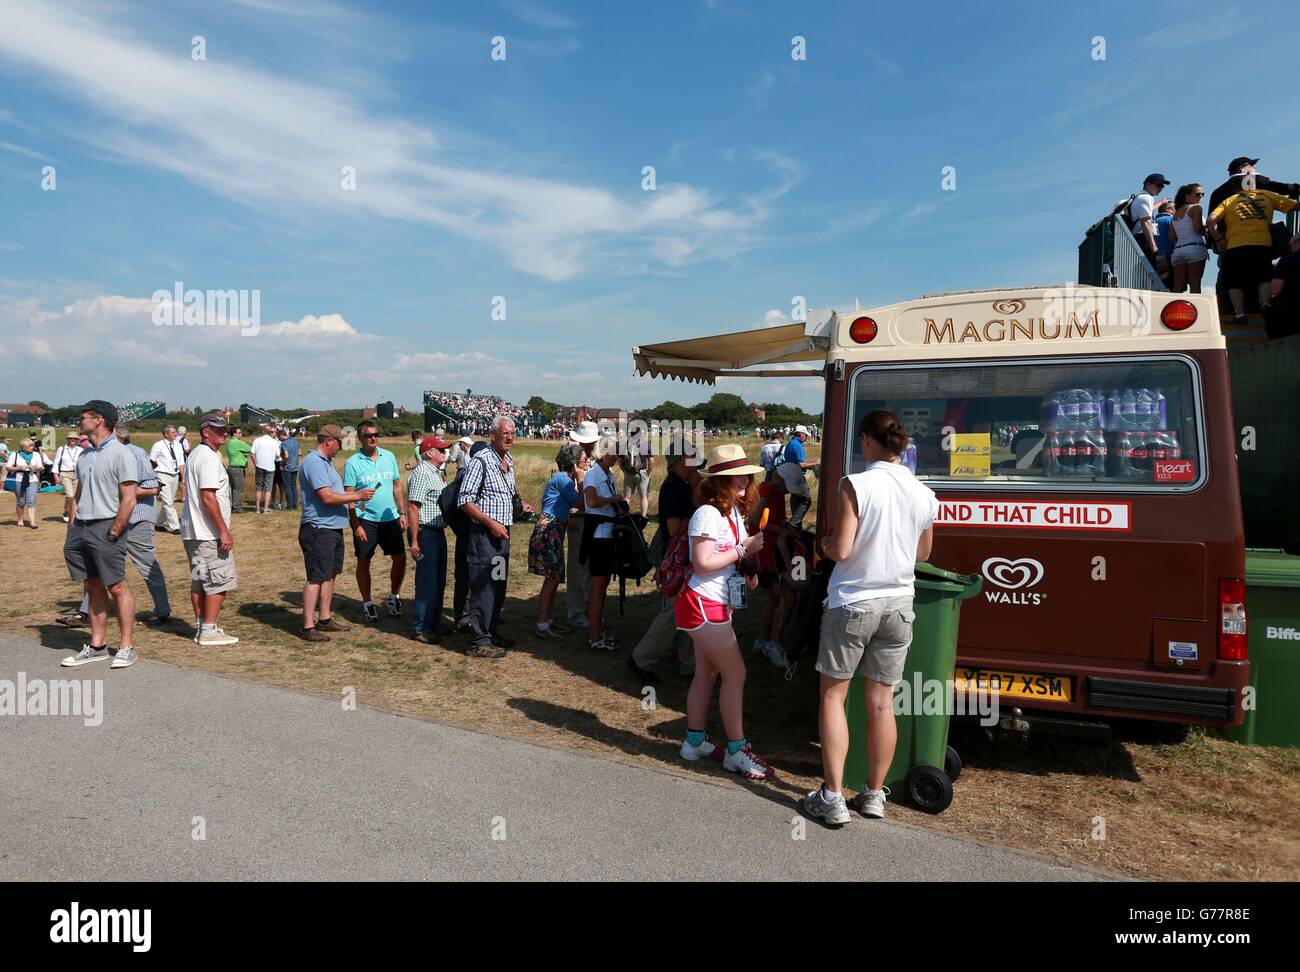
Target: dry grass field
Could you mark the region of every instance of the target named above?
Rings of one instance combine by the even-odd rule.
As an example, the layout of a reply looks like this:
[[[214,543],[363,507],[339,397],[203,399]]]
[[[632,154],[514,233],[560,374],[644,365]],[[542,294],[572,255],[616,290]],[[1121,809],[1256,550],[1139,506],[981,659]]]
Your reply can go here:
[[[350,686],[361,704],[562,747],[581,749],[683,773],[703,773],[729,785],[744,785],[716,767],[682,764],[675,753],[684,731],[685,680],[666,667],[652,708],[643,705],[642,685],[625,668],[626,656],[657,607],[651,583],[631,587],[621,616],[614,584],[607,614],[622,648],[616,653],[589,653],[579,633],[571,644],[530,639],[540,579],[526,573],[527,524],[514,528],[505,630],[519,642],[504,661],[469,660],[462,652],[465,636],[447,637],[442,646],[424,646],[409,638],[411,573],[406,583],[407,616],[366,627],[361,620],[350,545],[335,612],[356,627],[325,645],[306,644],[294,636],[300,625],[302,565],[296,541],[297,513],[235,517],[233,528],[241,587],[228,598],[222,625],[242,640],[231,648],[199,650],[187,622],[136,630],[140,657],[337,698]],[[1130,731],[1111,746],[1043,736],[1021,744],[957,739],[966,763],[951,809],[933,818],[896,805],[889,810],[894,820],[1025,849],[1139,878],[1166,879],[1295,880],[1300,870],[1300,751],[1245,747],[1197,732],[1178,745],[1160,744]],[[5,563],[0,629],[39,639],[55,657],[80,646],[86,632],[55,624],[56,613],[75,606],[80,593],[62,565],[61,493],[41,495],[37,531],[13,527],[11,494],[0,509],[0,551]],[[746,693],[747,735],[778,772],[760,791],[787,809],[819,780],[815,672],[805,662],[788,678],[761,657],[752,663]],[[554,443],[518,442],[515,451],[521,493],[535,505],[552,466]],[[189,621],[188,582],[179,538],[160,534],[158,544],[177,617]],[[744,645],[751,643],[761,605],[751,605],[737,624]],[[150,607],[144,586],[128,567],[140,613]],[[403,463],[409,459],[409,442],[386,442]],[[1105,840],[1093,839],[1096,817],[1105,818]],[[716,739],[723,735],[715,710],[709,729]],[[652,497],[663,474],[655,469]],[[377,571],[375,591],[386,591]]]

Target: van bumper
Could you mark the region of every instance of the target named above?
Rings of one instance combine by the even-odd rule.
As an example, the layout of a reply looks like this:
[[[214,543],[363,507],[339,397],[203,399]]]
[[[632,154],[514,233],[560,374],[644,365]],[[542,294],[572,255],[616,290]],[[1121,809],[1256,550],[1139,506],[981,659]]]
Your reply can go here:
[[[1116,710],[1128,713],[1142,713],[1210,720],[1217,724],[1232,725],[1241,722],[1237,692],[1230,688],[1195,687],[1115,678],[1088,677],[1086,681],[1087,703],[1092,710]]]

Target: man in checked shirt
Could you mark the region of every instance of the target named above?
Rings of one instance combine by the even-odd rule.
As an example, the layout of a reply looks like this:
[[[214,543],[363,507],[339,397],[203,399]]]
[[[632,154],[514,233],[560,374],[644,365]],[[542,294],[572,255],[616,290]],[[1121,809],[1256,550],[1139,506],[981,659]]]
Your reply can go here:
[[[481,451],[469,461],[459,492],[461,510],[471,521],[466,535],[470,591],[467,618],[470,626],[471,642],[466,654],[472,657],[495,659],[503,658],[514,640],[497,632],[506,593],[515,482],[515,472],[510,450],[516,432],[513,419],[498,414],[492,421],[490,447]]]

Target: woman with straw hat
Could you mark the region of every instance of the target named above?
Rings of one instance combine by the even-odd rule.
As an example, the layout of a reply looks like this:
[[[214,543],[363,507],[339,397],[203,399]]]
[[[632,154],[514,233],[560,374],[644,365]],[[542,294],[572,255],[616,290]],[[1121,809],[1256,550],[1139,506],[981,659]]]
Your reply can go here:
[[[753,475],[764,472],[761,466],[751,463],[740,445],[726,444],[710,449],[697,491],[699,506],[687,526],[692,573],[675,604],[677,627],[691,634],[697,666],[687,697],[687,736],[681,747],[681,758],[693,761],[713,755],[715,748],[704,731],[715,677],[721,675],[719,705],[728,741],[722,767],[752,780],[766,780],[774,770],[753,752],[744,734],[742,710],[746,666],[731,622],[732,610],[745,605],[748,591],[757,587],[756,569],[751,569],[752,557],[763,547],[762,533],[749,537],[744,517],[758,505]]]

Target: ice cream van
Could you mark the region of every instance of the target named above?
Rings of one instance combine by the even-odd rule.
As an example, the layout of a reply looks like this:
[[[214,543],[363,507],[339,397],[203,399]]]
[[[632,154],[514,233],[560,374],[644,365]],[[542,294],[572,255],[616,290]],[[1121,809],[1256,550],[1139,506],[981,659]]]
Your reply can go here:
[[[886,407],[898,414],[913,436],[903,459],[941,501],[931,562],[946,568],[983,575],[983,591],[962,606],[956,684],[998,692],[1002,710],[1020,708],[1028,725],[1071,732],[1117,717],[1213,725],[1239,725],[1249,676],[1244,589],[1244,540],[1226,347],[1213,297],[1106,288],[1058,287],[937,294],[878,308],[811,312],[802,324],[640,347],[633,356],[640,372],[707,382],[729,375],[816,376],[826,382],[818,532],[823,534],[841,476],[863,469],[855,428],[870,410]]]

